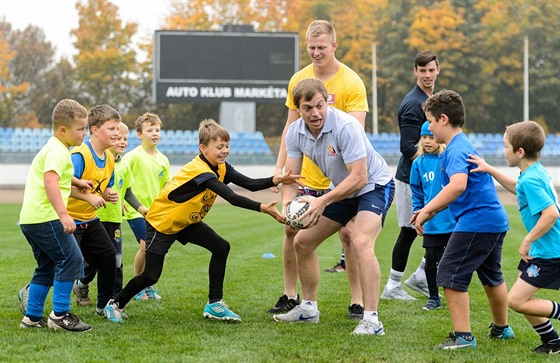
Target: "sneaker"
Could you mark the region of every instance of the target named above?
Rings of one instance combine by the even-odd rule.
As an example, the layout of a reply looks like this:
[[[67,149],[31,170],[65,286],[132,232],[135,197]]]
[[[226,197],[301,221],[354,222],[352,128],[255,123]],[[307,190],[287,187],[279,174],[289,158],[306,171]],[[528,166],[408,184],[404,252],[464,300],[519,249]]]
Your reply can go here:
[[[289,313],[274,315],[273,318],[274,320],[280,322],[298,322],[315,323],[319,323],[319,319],[320,313],[318,310],[315,315],[311,316],[305,316],[304,307],[303,309],[302,305],[298,305],[288,312]]]
[[[208,319],[213,319],[231,322],[241,322],[241,318],[236,314],[230,310],[224,301],[221,300],[211,304],[207,303],[205,307],[202,315]]]
[[[363,306],[362,306],[358,304],[353,304],[348,307],[349,315],[349,319],[354,320],[359,320],[363,319],[364,310]]]
[[[417,299],[409,295],[402,287],[403,286],[399,286],[395,288],[389,289],[385,286],[382,293],[381,297],[382,299],[409,300],[417,300]]]
[[[91,301],[88,295],[89,293],[89,285],[85,284],[82,285],[84,286],[79,286],[77,281],[76,280],[73,287],[73,291],[76,297],[76,302],[78,305],[85,306],[89,306],[91,305]]]
[[[279,299],[275,305],[275,306],[269,309],[268,312],[273,314],[278,313],[286,313],[293,309],[296,306],[300,304],[300,297],[301,296],[297,295],[296,299],[289,299],[284,293]]]
[[[364,319],[361,319],[357,327],[354,329],[353,334],[358,335],[376,335],[381,336],[385,334],[382,322],[376,323],[372,321]]]
[[[144,290],[146,295],[147,299],[156,300],[161,300],[161,297],[151,285]]]
[[[432,349],[437,350],[450,350],[466,348],[476,348],[477,346],[475,337],[472,338],[472,340],[468,340],[460,336],[456,336],[454,333],[450,333],[448,339],[444,342],[438,345],[437,345]]]
[[[25,315],[20,324],[20,328],[42,328],[47,326],[47,320],[43,317],[37,322],[32,321],[29,317],[26,316]]]
[[[428,311],[439,309],[442,307],[441,302],[439,298],[435,299],[434,298],[430,298],[422,309]]]
[[[495,329],[494,324],[495,323],[491,323],[489,327],[490,328],[489,337],[493,339],[504,340],[514,339],[515,338],[515,334],[513,330],[509,325],[500,332]]]
[[[532,352],[539,354],[560,354],[560,345],[554,345],[546,343],[543,343],[543,344],[533,349],[532,348]]]
[[[29,294],[29,284],[28,284],[18,291],[18,298],[20,302],[19,306],[21,311],[24,316],[26,312],[28,298]]]
[[[345,267],[342,267],[340,263],[337,263],[336,265],[331,268],[326,269],[323,271],[331,273],[336,273],[345,272]]]
[[[148,300],[148,298],[147,294],[146,289],[143,289],[134,296],[134,299],[138,301],[144,301]]]
[[[91,326],[81,321],[77,316],[70,312],[67,312],[64,316],[60,317],[55,316],[54,311],[49,315],[48,322],[48,327],[52,329],[59,330],[63,330],[73,332],[83,332],[91,330]]]
[[[404,283],[406,286],[415,291],[419,293],[424,295],[429,298],[431,296],[430,295],[426,279],[421,280],[417,278],[415,274],[412,274]]]
[[[104,316],[110,321],[116,323],[122,323],[123,321],[123,316],[122,309],[120,309],[117,303],[115,303],[113,299],[111,299],[104,308],[103,311]]]

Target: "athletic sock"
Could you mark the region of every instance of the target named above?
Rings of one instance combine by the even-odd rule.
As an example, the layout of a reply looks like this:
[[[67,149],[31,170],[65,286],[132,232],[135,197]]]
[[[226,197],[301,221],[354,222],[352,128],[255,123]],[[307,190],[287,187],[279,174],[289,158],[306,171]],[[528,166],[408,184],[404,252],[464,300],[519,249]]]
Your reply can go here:
[[[378,316],[377,311],[364,311],[364,319],[375,323],[378,324],[379,324],[379,320]]]
[[[387,283],[387,288],[390,289],[396,288],[400,286],[404,272],[397,271],[393,269],[391,269],[389,279]]]
[[[557,333],[554,329],[549,319],[548,321],[544,323],[536,326],[533,326],[534,330],[538,333],[540,337],[542,342],[546,343],[553,340],[558,339],[559,337]]]
[[[560,307],[558,303],[551,301],[551,302],[553,306],[552,312],[550,316],[548,317],[551,318],[556,319],[560,319]]]

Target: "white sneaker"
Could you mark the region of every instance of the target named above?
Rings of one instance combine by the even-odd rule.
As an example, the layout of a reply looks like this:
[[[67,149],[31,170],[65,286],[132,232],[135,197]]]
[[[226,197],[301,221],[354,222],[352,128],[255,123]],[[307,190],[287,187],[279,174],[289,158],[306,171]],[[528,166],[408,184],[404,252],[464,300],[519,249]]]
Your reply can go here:
[[[411,296],[399,285],[399,286],[395,288],[389,289],[385,286],[382,293],[381,298],[384,299],[406,300],[417,300],[417,299]]]
[[[412,274],[404,283],[406,286],[415,291],[424,295],[429,298],[431,296],[430,295],[426,279],[421,280],[417,278],[415,274]]]
[[[358,325],[353,332],[353,334],[358,335],[376,335],[380,336],[385,334],[383,325],[381,322],[377,323],[377,324],[372,321],[364,319],[362,319],[359,323]]]
[[[298,322],[315,323],[319,323],[320,312],[317,310],[314,316],[308,316],[301,305],[298,305],[288,312],[284,314],[273,315],[273,320],[280,322]]]

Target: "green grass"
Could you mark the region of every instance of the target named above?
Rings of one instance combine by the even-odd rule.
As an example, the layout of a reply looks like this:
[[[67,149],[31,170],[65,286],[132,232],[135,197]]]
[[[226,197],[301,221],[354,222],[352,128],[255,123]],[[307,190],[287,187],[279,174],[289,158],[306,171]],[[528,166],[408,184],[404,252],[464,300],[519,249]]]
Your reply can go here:
[[[357,322],[348,320],[349,290],[345,273],[334,274],[320,273],[319,306],[322,314],[320,324],[286,324],[274,322],[266,311],[282,293],[282,227],[267,216],[225,205],[216,205],[205,220],[232,244],[225,284],[225,299],[231,308],[243,318],[242,324],[228,324],[204,320],[202,311],[207,298],[207,271],[210,254],[198,246],[174,244],[167,256],[162,277],[157,286],[164,298],[159,302],[131,302],[126,308],[129,318],[119,326],[94,315],[94,307],[73,307],[73,311],[94,327],[92,331],[80,334],[18,328],[21,317],[18,307],[17,292],[31,277],[35,264],[30,248],[16,224],[20,205],[0,205],[1,246],[0,263],[0,317],[3,322],[0,327],[0,361],[54,361],[107,362],[111,361],[174,362],[405,362],[473,362],[540,361],[548,358],[531,355],[530,349],[540,344],[539,338],[522,316],[510,310],[510,320],[518,339],[509,342],[493,341],[486,337],[491,316],[482,287],[475,276],[470,288],[472,329],[480,346],[475,350],[451,352],[432,351],[432,347],[444,340],[452,328],[446,305],[438,311],[426,312],[421,309],[426,300],[422,297],[416,301],[380,301],[379,313],[386,330],[385,337],[350,335]],[[524,231],[515,207],[508,207],[511,229],[506,238],[502,264],[507,284],[511,286],[516,279],[517,247]],[[398,231],[393,207],[375,247],[382,271],[382,286],[386,281],[390,266],[392,247]],[[340,254],[340,242],[332,236],[318,248],[322,270],[335,264]],[[125,282],[131,277],[133,257],[138,247],[126,225],[124,231]],[[405,278],[414,271],[423,253],[419,239],[414,244]],[[540,296],[558,299],[557,292],[543,291]],[[275,259],[260,258],[266,252],[274,253]],[[93,284],[91,297],[96,295]],[[45,311],[51,311],[49,301]]]

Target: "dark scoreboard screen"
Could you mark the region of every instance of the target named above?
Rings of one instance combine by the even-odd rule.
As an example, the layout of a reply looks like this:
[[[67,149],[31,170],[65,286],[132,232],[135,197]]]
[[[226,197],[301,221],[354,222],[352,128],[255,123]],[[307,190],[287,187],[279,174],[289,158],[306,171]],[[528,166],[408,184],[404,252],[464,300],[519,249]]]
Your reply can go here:
[[[154,45],[154,88],[155,101],[164,103],[177,102],[230,101],[285,102],[289,80],[294,73],[299,70],[299,37],[298,33],[221,32],[156,31]]]

